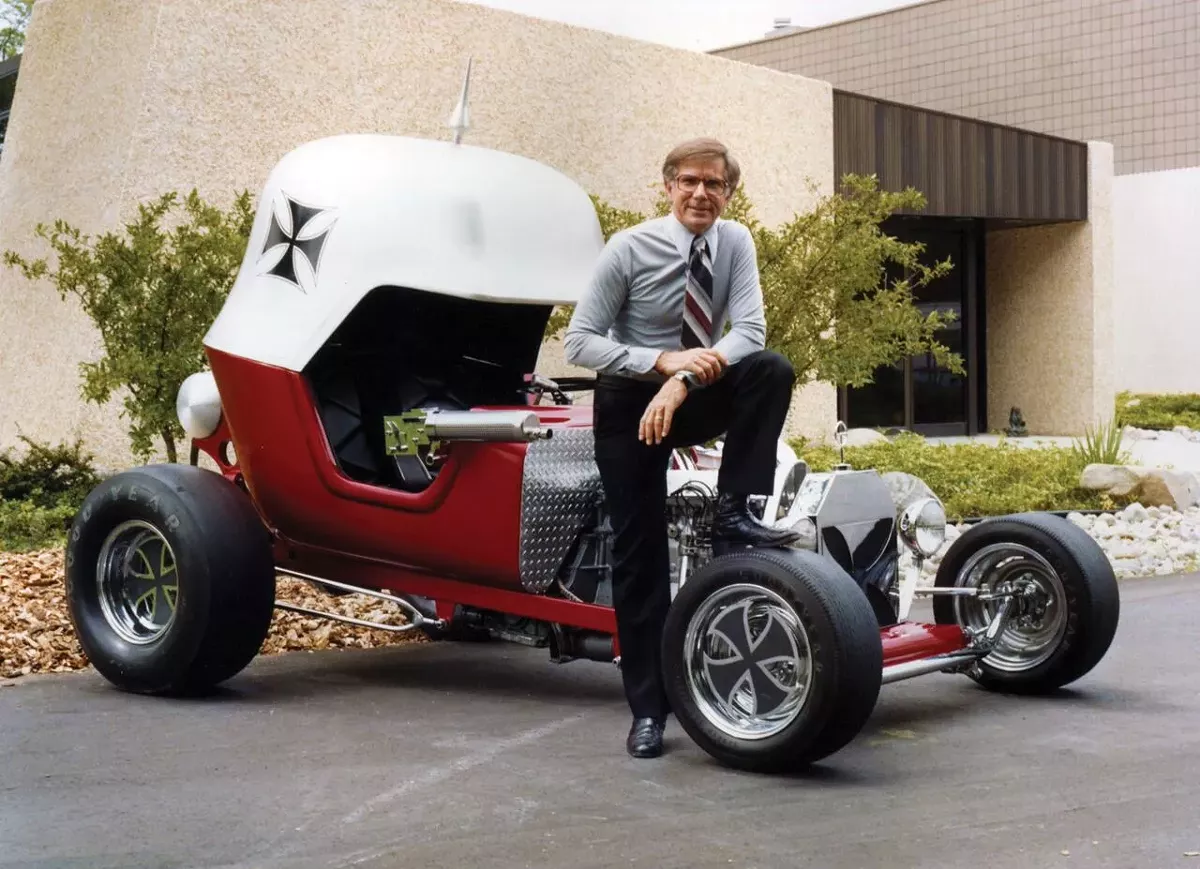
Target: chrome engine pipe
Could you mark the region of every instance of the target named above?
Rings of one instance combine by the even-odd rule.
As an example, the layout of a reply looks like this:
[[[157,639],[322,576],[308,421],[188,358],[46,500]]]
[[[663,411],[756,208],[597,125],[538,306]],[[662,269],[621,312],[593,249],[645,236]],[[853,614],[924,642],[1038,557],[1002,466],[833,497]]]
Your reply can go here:
[[[305,573],[276,565],[274,569],[276,573],[300,579],[316,585],[371,597],[397,604],[411,616],[411,624],[403,626],[392,626],[354,619],[338,614],[306,609],[277,600],[274,605],[278,608],[328,618],[339,621],[396,632],[401,632],[428,625],[434,627],[445,627],[445,621],[427,613],[406,595],[352,585]]]
[[[540,421],[536,413],[521,411],[433,411],[428,414],[423,422],[424,433],[431,439],[494,442],[526,442],[551,438],[551,430],[540,425]]]
[[[367,628],[395,633],[406,633],[417,629],[422,626],[416,622],[398,626],[354,618],[336,613],[302,607],[277,600],[275,604],[275,608],[353,625]]]
[[[980,597],[980,589],[976,587],[926,587],[914,590],[914,596],[921,597],[943,596],[958,597]]]
[[[882,685],[940,671],[949,667],[974,661],[986,656],[987,652],[982,650],[964,650],[884,667],[882,673]]]

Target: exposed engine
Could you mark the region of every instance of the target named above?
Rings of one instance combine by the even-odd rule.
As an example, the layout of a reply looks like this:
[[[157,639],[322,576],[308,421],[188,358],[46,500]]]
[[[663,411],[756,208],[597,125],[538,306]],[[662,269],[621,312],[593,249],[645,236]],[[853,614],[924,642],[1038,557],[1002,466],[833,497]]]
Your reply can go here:
[[[769,516],[763,515],[764,501],[760,499],[756,508],[760,521],[790,528],[801,535],[795,546],[821,553],[838,563],[866,592],[882,625],[896,620],[895,589],[899,569],[900,541],[897,507],[881,478],[873,471],[841,470],[813,475],[800,465]],[[715,487],[705,478],[688,479],[673,490],[667,499],[671,594],[675,595],[691,574],[705,566],[712,558],[711,539],[717,499]],[[557,592],[575,601],[611,605],[611,524],[600,509],[564,563],[554,587]]]

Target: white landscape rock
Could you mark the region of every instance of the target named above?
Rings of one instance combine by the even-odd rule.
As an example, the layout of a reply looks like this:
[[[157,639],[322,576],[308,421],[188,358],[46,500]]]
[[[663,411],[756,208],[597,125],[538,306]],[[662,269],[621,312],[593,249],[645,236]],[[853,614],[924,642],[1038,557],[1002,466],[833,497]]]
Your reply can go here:
[[[1132,496],[1140,503],[1150,507],[1165,506],[1177,510],[1183,510],[1200,505],[1200,479],[1193,473],[1150,467],[1100,464],[1089,464],[1083,470],[1080,480],[1081,488],[1117,496]]]
[[[1122,431],[1123,438],[1129,441],[1148,440],[1169,440],[1173,439],[1196,443],[1200,443],[1200,431],[1180,425],[1175,427],[1170,431],[1163,431],[1147,429],[1142,429],[1132,426],[1125,426]]]
[[[1129,466],[1101,464],[1088,464],[1082,473],[1080,484],[1082,488],[1097,491],[1102,491],[1115,495],[1126,495],[1141,481],[1142,476],[1137,472],[1141,469]]]
[[[1123,431],[1123,435],[1125,439],[1130,441],[1145,440],[1158,440],[1158,432],[1154,430],[1145,430],[1130,426],[1126,426]]]
[[[1118,578],[1176,574],[1200,570],[1200,507],[1194,506],[1181,511],[1135,503],[1117,512],[1094,515],[1071,513],[1067,518],[1094,538],[1111,562]],[[930,585],[943,556],[954,540],[971,526],[964,524],[948,526],[947,540],[940,551],[923,566],[921,584]]]
[[[861,428],[853,428],[846,431],[846,440],[845,445],[848,447],[858,447],[867,446],[878,443],[884,443],[888,442],[888,438],[883,434],[875,429]]]

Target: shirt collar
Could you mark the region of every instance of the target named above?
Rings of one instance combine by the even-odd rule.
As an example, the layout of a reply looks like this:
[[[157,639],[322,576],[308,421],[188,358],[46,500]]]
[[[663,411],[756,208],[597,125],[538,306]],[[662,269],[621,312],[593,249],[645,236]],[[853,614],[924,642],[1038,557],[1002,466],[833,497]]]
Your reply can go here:
[[[682,259],[686,262],[690,259],[694,234],[678,220],[674,213],[670,212],[666,217],[669,234],[674,242]],[[717,254],[718,228],[721,222],[719,217],[703,235],[707,244],[710,261],[715,263]]]

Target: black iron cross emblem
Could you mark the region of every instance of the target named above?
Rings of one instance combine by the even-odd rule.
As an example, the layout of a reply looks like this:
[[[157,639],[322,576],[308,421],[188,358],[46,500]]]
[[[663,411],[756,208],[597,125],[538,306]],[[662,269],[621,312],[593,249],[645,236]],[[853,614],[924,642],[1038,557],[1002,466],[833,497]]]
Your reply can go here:
[[[771,670],[777,664],[791,664],[796,674],[800,666],[798,649],[787,628],[772,614],[768,614],[766,623],[761,625],[756,635],[752,631],[750,621],[751,601],[747,601],[724,612],[710,628],[710,633],[723,640],[728,647],[727,655],[717,658],[705,654],[704,665],[711,685],[725,702],[755,716],[767,716],[779,709],[794,691],[794,686],[783,684]],[[753,709],[745,709],[745,702],[738,703],[735,696],[748,687]]]
[[[302,204],[284,194],[290,220],[290,228],[285,230],[273,208],[271,216],[271,224],[262,254],[264,258],[274,249],[282,245],[287,245],[278,261],[263,274],[272,275],[290,283],[302,292],[306,292],[301,284],[297,268],[298,257],[306,258],[315,282],[319,266],[322,251],[332,226],[327,227],[313,234],[309,228],[315,219],[328,210]]]

